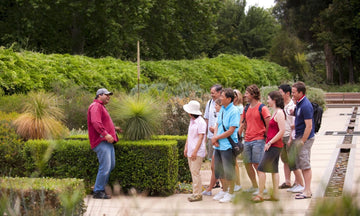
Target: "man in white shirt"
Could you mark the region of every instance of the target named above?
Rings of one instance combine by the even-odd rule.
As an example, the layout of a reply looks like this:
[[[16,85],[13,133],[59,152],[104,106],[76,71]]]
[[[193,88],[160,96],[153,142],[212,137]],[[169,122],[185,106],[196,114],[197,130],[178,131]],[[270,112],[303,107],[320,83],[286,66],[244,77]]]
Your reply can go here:
[[[296,106],[293,101],[291,97],[291,86],[287,84],[281,84],[278,88],[284,100],[285,105],[284,109],[286,116],[285,131],[283,139],[284,146],[281,153],[281,159],[284,164],[284,168],[285,182],[279,186],[279,189],[287,189],[288,192],[298,193],[304,191],[304,185],[302,175],[300,170],[293,167],[290,169],[288,161],[288,155],[290,147],[290,143],[291,139],[290,138],[294,129],[295,116],[289,114],[294,111]],[[291,171],[293,171],[295,176],[295,180],[293,185],[291,185]]]
[[[207,124],[207,141],[206,145],[207,155],[207,159],[212,159],[213,152],[213,148],[212,144],[211,139],[213,136],[213,132],[210,131],[210,127],[215,126],[217,118],[217,113],[215,107],[215,100],[219,98],[223,89],[221,85],[218,84],[211,86],[210,91],[212,99],[209,100],[206,105],[204,116],[204,118]]]

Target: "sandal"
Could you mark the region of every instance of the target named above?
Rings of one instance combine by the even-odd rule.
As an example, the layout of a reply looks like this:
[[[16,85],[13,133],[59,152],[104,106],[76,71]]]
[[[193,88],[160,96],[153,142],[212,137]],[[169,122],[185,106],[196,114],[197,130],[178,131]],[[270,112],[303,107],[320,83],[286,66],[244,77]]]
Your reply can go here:
[[[264,201],[279,201],[279,199],[272,196],[264,198]]]
[[[288,186],[285,182],[277,188],[281,189],[285,189],[290,188],[293,186],[289,185]]]
[[[255,203],[263,202],[264,201],[263,197],[262,197],[258,195],[255,196],[250,200]]]
[[[312,194],[309,196],[306,195],[302,193],[301,194],[297,194],[295,197],[295,199],[308,199],[312,198]]]

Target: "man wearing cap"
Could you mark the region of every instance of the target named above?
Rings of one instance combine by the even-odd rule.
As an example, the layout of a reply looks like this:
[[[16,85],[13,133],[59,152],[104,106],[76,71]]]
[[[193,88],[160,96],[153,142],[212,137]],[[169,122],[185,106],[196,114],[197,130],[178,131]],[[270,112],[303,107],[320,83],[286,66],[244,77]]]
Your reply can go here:
[[[234,97],[234,92],[231,88],[227,88],[222,91],[220,98],[222,106],[221,110],[220,110],[213,137],[212,138],[212,142],[215,147],[214,159],[215,161],[215,178],[220,179],[224,189],[213,197],[214,200],[218,200],[222,203],[231,202],[235,197],[234,193],[235,179],[235,157],[232,151],[232,146],[228,138],[229,136],[234,142],[238,142],[238,137],[237,135],[239,127],[240,121],[240,111],[233,104]]]
[[[115,127],[105,105],[109,103],[110,97],[113,93],[104,88],[102,88],[97,90],[95,99],[88,109],[87,117],[88,131],[91,148],[97,155],[99,163],[99,168],[94,188],[94,193],[93,198],[100,199],[111,199],[105,192],[105,186],[109,180],[110,172],[114,169],[115,165],[115,153],[113,144],[117,142],[118,138],[115,131],[121,132],[121,129],[119,127]]]

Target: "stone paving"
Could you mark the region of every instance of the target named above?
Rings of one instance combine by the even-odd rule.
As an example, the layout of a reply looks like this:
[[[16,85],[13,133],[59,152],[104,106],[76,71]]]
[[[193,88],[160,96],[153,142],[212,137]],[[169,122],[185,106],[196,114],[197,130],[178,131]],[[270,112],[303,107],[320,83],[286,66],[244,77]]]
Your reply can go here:
[[[188,194],[175,194],[168,197],[147,197],[139,195],[135,196],[123,195],[115,196],[109,200],[102,200],[94,199],[90,196],[86,197],[85,201],[87,208],[85,215],[90,216],[134,216],[138,215],[145,216],[178,216],[182,215],[189,216],[235,215],[306,215],[310,210],[309,206],[313,206],[313,202],[318,198],[323,197],[325,191],[325,187],[332,172],[339,149],[338,148],[344,138],[343,136],[325,135],[325,131],[345,131],[349,122],[350,116],[340,114],[345,114],[353,112],[351,108],[328,108],[323,115],[323,120],[320,131],[316,135],[315,141],[312,148],[311,159],[313,176],[311,188],[313,193],[313,199],[295,200],[295,195],[284,190],[280,190],[280,202],[275,202],[251,203],[249,195],[244,195],[245,193],[239,192],[237,197],[238,201],[236,204],[230,203],[222,204],[216,201],[212,200],[212,197],[204,196],[203,201],[191,203],[187,201]],[[352,193],[360,202],[360,146],[359,137],[354,136],[353,141],[354,146],[351,150],[348,164],[349,168],[345,178],[344,190]],[[244,189],[250,187],[250,182],[246,174],[244,166],[240,163],[241,182]],[[211,172],[210,170],[201,170],[204,186],[209,184]],[[280,184],[284,181],[283,168],[283,164],[279,162]],[[267,174],[266,187],[271,190],[272,185],[271,180],[271,175]],[[359,131],[359,117],[357,117],[355,131]],[[213,189],[213,194],[217,194],[220,189]]]

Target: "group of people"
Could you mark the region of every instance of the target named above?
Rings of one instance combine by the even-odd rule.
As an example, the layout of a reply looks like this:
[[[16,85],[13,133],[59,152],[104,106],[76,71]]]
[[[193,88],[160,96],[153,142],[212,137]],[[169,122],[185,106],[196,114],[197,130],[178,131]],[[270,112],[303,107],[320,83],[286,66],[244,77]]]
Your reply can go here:
[[[235,197],[234,192],[241,190],[239,167],[236,157],[233,153],[231,140],[236,143],[244,140],[243,161],[252,186],[243,191],[253,193],[252,201],[259,202],[266,200],[275,201],[279,199],[279,189],[286,189],[291,192],[298,193],[294,199],[304,199],[311,198],[311,181],[312,175],[310,163],[311,148],[314,141],[313,108],[306,96],[306,88],[304,82],[297,82],[291,86],[286,84],[280,85],[278,91],[270,92],[267,97],[268,107],[260,102],[260,89],[255,85],[251,85],[246,88],[245,95],[247,106],[243,106],[243,97],[239,90],[228,88],[223,89],[221,85],[213,85],[210,90],[212,99],[207,102],[203,118],[199,101],[192,100],[182,108],[189,114],[190,120],[187,139],[184,150],[184,156],[188,158],[188,162],[191,173],[193,185],[193,194],[187,199],[191,202],[202,200],[203,195],[212,196],[212,190],[220,181],[222,188],[220,192],[214,195],[213,199],[223,203],[232,201]],[[109,179],[110,173],[115,168],[115,154],[113,144],[118,141],[117,132],[122,133],[121,127],[115,127],[105,105],[109,103],[110,97],[113,93],[102,87],[96,92],[96,96],[93,102],[89,107],[87,117],[89,138],[92,150],[96,153],[99,163],[99,167],[93,191],[93,198],[100,199],[107,199],[111,197],[105,193],[105,187]],[[200,171],[203,160],[206,156],[211,162],[212,175],[209,187],[203,192]],[[272,173],[273,192],[270,196],[264,197],[267,192],[265,188],[266,173]],[[278,164],[280,156],[284,164],[285,182],[279,186]],[[295,183],[291,186],[291,170],[295,176]],[[268,106],[272,109],[270,113]]]
[[[200,102],[193,100],[183,107],[190,117],[187,140],[185,145],[184,156],[188,158],[193,184],[193,194],[187,199],[191,202],[202,200],[202,195],[212,196],[212,190],[216,185],[217,180],[221,182],[222,190],[212,198],[222,203],[231,202],[235,197],[234,192],[241,190],[239,170],[236,157],[233,153],[231,142],[244,141],[243,161],[252,186],[244,191],[253,194],[252,202],[261,202],[265,200],[279,201],[279,189],[286,189],[290,192],[297,193],[294,199],[304,199],[311,198],[311,181],[312,175],[310,163],[311,148],[314,141],[313,112],[312,105],[306,96],[306,85],[302,82],[297,82],[291,86],[287,84],[279,85],[279,90],[270,92],[267,96],[268,107],[260,102],[260,90],[255,84],[247,87],[244,95],[247,103],[244,108],[242,101],[242,95],[239,91],[228,88],[223,89],[221,85],[213,85],[210,90],[212,99],[207,102],[203,118],[200,109]],[[206,155],[211,162],[212,175],[209,187],[205,191],[201,191],[202,185],[200,172],[201,164]],[[265,187],[266,173],[271,173],[273,186],[272,194],[265,197],[264,194],[268,193]],[[280,156],[284,164],[285,183],[279,185],[278,164]],[[295,183],[291,186],[291,170],[295,176]]]

